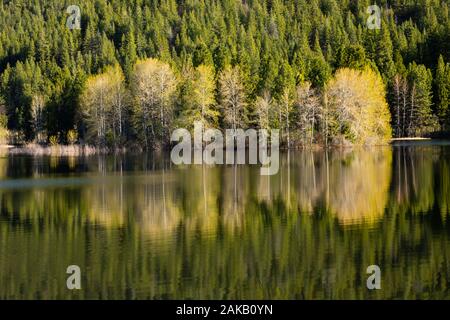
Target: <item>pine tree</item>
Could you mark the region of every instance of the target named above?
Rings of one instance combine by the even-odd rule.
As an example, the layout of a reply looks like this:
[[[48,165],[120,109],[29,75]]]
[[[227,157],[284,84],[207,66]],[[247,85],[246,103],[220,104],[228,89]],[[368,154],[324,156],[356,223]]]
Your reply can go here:
[[[418,65],[414,63],[409,65],[408,76],[410,91],[410,112],[409,122],[407,130],[409,136],[422,136],[430,133],[437,128],[437,120],[432,111],[432,77],[431,70],[427,69],[424,65]]]
[[[21,1],[15,6],[0,3],[0,93],[4,97],[9,129],[32,141],[35,137],[34,103],[39,95],[45,99],[45,124],[42,132],[63,137],[68,130],[78,127],[83,141],[83,121],[78,120],[80,93],[86,78],[104,73],[109,67],[119,64],[124,73],[127,87],[132,87],[131,80],[137,60],[152,57],[169,64],[173,74],[179,70],[177,107],[171,116],[182,119],[199,105],[195,101],[195,68],[202,65],[211,66],[214,79],[219,85],[212,105],[222,105],[219,78],[228,65],[238,66],[245,99],[242,111],[247,126],[257,126],[258,114],[256,106],[257,97],[269,92],[278,111],[286,113],[294,94],[296,86],[308,82],[318,96],[339,68],[364,70],[367,66],[379,72],[387,87],[396,135],[426,134],[439,129],[449,130],[450,123],[448,108],[448,62],[450,58],[450,27],[447,1],[420,1],[423,8],[410,1],[387,5],[383,10],[382,30],[368,30],[365,25],[367,1],[338,3],[334,0],[268,1],[264,0],[207,2],[203,1],[136,1],[112,0],[81,4],[82,14],[81,31],[68,30],[63,23],[68,16],[56,0]],[[428,76],[408,72],[407,67],[413,63],[435,71],[432,78],[434,101],[429,108]],[[142,140],[141,132],[128,132],[126,138]],[[123,128],[133,127],[129,121],[136,118],[134,114],[123,122]],[[217,120],[209,119],[214,126],[226,125],[219,116]],[[292,117],[283,117],[283,123],[295,122]],[[190,72],[184,73],[187,64],[193,64]],[[397,74],[406,81],[394,82]],[[437,116],[441,128],[434,125]],[[400,106],[397,98],[400,91]]]
[[[133,67],[137,60],[137,52],[134,33],[134,31],[131,27],[127,32],[127,33],[122,36],[122,41],[121,54],[123,66],[126,78],[130,79],[133,69]]]
[[[450,122],[450,114],[449,110],[450,96],[450,63],[445,64],[442,55],[440,55],[437,66],[435,83],[437,98],[437,114],[438,114],[441,127],[444,130],[448,130]]]

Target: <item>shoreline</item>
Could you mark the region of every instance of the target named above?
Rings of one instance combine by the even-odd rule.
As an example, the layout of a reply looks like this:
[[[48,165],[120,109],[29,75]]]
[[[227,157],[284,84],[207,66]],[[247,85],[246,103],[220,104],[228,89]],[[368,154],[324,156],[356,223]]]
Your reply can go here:
[[[52,146],[33,144],[29,144],[24,146],[4,145],[0,145],[0,154],[20,155],[43,156],[87,156],[97,154],[106,154],[111,153],[105,149],[100,149],[92,146],[84,145],[58,145]]]
[[[408,137],[406,138],[393,138],[392,137],[391,142],[404,141],[421,141],[438,140],[443,140],[441,139],[437,139],[422,137]]]
[[[73,145],[57,145],[53,146],[47,145],[29,144],[20,146],[7,144],[0,144],[0,155],[19,155],[42,156],[72,156],[76,157],[98,155],[105,155],[137,153],[146,153],[146,151],[136,148],[127,148],[125,147],[113,149],[107,148],[99,148],[94,146],[77,144]],[[370,146],[362,145],[364,146],[348,145],[335,145],[329,144],[328,146],[316,144],[305,146],[298,145],[287,148],[284,146],[280,146],[280,151],[297,150],[302,150],[309,149],[313,150],[324,149],[344,149],[361,147],[386,146],[393,146],[397,143],[406,142],[416,142],[449,141],[450,144],[450,139],[438,139],[419,137],[413,137],[409,138],[392,138],[386,144],[380,145],[378,144]],[[158,149],[156,150],[147,151],[148,152],[162,152]]]

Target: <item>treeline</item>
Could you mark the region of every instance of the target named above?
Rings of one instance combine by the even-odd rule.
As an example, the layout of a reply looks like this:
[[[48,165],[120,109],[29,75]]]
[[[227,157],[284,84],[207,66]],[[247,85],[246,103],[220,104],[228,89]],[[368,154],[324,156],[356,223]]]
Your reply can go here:
[[[380,76],[369,68],[363,70],[339,69],[322,91],[313,88],[309,82],[304,82],[290,90],[285,88],[280,96],[272,97],[270,91],[264,91],[263,95],[257,97],[252,106],[254,114],[250,113],[250,108],[242,72],[239,66],[228,66],[217,75],[216,81],[212,66],[201,65],[196,68],[185,68],[181,77],[175,73],[169,64],[153,58],[138,61],[134,67],[127,85],[120,66],[109,67],[101,74],[88,77],[80,98],[80,110],[84,127],[84,136],[88,142],[100,146],[112,146],[119,147],[127,142],[130,136],[141,146],[147,149],[168,146],[172,130],[176,127],[183,127],[191,129],[197,120],[205,127],[216,128],[220,127],[233,129],[253,127],[265,129],[280,128],[282,140],[286,145],[311,144],[316,142],[340,144],[346,142],[365,144],[385,143],[391,136],[389,122],[390,116],[385,97],[384,85]],[[76,142],[69,137],[73,130],[69,130],[68,142]]]
[[[450,25],[447,1],[430,0],[412,1],[377,1],[382,10],[381,30],[369,30],[366,26],[368,1],[304,0],[219,0],[213,1],[191,0],[111,0],[81,1],[81,30],[71,30],[66,26],[68,1],[42,0],[4,1],[0,5],[0,127],[7,127],[11,142],[71,143],[80,142],[119,146],[133,144],[148,148],[167,143],[173,126],[191,126],[196,119],[214,127],[269,127],[281,129],[284,143],[297,144],[342,141],[365,143],[387,139],[391,133],[386,123],[390,122],[395,137],[422,136],[450,130],[450,114],[448,110],[450,83]],[[384,101],[386,97],[389,104],[390,115]]]

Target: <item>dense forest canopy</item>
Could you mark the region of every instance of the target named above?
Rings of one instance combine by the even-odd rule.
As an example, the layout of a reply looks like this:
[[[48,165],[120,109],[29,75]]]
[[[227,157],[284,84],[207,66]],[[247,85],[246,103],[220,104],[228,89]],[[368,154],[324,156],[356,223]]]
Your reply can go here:
[[[449,98],[450,86],[450,25],[448,0],[398,0],[394,1],[354,0],[107,0],[83,1],[37,0],[1,0],[0,5],[0,143],[7,128],[10,142],[74,143],[78,140],[104,145],[124,145],[133,142],[145,147],[167,142],[169,130],[176,125],[192,126],[195,119],[213,127],[275,127],[282,130],[284,142],[306,143],[325,142],[338,138],[364,143],[372,139],[373,133],[383,126],[381,134],[385,139],[391,133],[381,124],[368,128],[355,127],[359,112],[371,108],[367,116],[373,116],[373,105],[388,102],[390,114],[382,116],[392,125],[392,135],[396,137],[419,136],[448,131],[450,126]],[[376,3],[382,10],[382,24],[379,30],[367,29],[368,7]],[[66,10],[72,4],[81,8],[81,29],[69,29],[66,24],[70,14]],[[335,88],[347,84],[352,85],[360,80],[379,92],[364,89],[364,85],[349,89],[350,98],[337,95]],[[361,122],[368,125],[376,121],[365,119]],[[365,90],[366,98],[359,90]]]

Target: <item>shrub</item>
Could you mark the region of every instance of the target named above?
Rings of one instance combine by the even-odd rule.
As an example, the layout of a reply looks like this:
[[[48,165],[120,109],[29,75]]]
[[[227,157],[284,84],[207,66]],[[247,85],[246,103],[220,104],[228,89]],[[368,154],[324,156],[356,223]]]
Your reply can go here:
[[[76,143],[78,139],[78,134],[76,130],[74,129],[72,129],[67,132],[67,140],[68,144],[72,145]]]
[[[50,135],[49,142],[51,146],[55,146],[58,145],[58,140],[59,140],[57,136],[56,135],[52,135],[51,137]]]
[[[2,114],[0,114],[0,128],[6,129],[7,127],[7,116]]]

